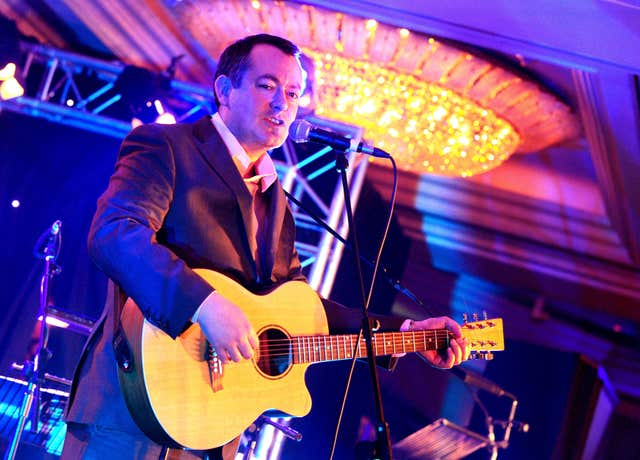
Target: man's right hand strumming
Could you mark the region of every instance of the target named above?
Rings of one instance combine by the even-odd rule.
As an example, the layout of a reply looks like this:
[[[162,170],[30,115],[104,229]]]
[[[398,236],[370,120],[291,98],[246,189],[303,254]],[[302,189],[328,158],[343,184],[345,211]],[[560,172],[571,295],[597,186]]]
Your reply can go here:
[[[258,337],[247,317],[239,307],[217,292],[213,292],[202,304],[198,311],[196,321],[200,326],[206,338],[212,345],[222,363],[227,363],[231,361],[238,362],[243,359],[251,359],[259,344]]]

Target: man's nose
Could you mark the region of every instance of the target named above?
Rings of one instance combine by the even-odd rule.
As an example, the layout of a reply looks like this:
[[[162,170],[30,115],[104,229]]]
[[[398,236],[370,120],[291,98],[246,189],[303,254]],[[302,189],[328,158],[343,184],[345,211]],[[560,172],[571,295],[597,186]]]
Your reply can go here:
[[[271,101],[271,105],[272,109],[279,111],[284,111],[287,106],[287,100],[286,95],[284,89],[277,89]]]

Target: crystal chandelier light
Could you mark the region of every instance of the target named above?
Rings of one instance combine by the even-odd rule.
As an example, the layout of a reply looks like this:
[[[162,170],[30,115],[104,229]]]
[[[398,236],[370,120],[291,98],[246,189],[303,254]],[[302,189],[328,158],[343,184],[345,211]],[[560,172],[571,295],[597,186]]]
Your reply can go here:
[[[445,87],[364,60],[350,59],[337,55],[306,50],[314,60],[317,97],[316,115],[363,127],[368,140],[393,155],[403,169],[453,176],[465,177],[492,169],[508,158],[517,148],[520,138],[513,125],[493,112]]]

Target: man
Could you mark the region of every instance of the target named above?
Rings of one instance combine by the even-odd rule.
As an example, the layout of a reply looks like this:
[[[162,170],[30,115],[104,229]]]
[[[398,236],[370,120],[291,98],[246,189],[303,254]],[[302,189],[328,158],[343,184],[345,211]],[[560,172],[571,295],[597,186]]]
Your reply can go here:
[[[140,126],[130,133],[124,141],[108,188],[99,200],[87,243],[94,262],[111,280],[109,301],[78,365],[67,414],[68,430],[62,458],[111,458],[126,459],[191,458],[231,458],[234,445],[206,453],[169,450],[147,438],[130,416],[119,387],[113,338],[118,336],[118,314],[126,296],[133,298],[146,319],[174,338],[196,321],[223,364],[253,358],[259,340],[242,307],[225,298],[194,272],[193,268],[207,268],[223,273],[253,292],[291,280],[304,280],[294,244],[294,221],[267,151],[283,144],[297,111],[299,98],[305,86],[297,47],[283,38],[262,34],[236,41],[222,53],[214,81],[214,92],[219,111],[192,124]],[[446,354],[424,353],[434,366],[450,367],[468,357],[468,348],[457,324],[449,318],[433,318],[418,322],[389,319],[383,327],[423,329],[447,327],[455,335]],[[351,312],[326,302],[328,322],[339,325]]]

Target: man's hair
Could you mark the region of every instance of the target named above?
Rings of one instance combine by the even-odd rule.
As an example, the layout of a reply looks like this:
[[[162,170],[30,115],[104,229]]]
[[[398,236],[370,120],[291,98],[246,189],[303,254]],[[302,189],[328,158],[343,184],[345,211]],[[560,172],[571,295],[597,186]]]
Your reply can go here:
[[[295,44],[288,40],[277,36],[266,34],[257,34],[240,39],[228,46],[221,54],[214,77],[214,83],[220,75],[224,75],[230,78],[233,87],[237,88],[241,85],[244,74],[250,65],[249,56],[252,50],[256,45],[263,44],[274,46],[284,53],[299,58],[301,51]],[[214,96],[217,107],[219,105],[219,101],[214,87]]]

